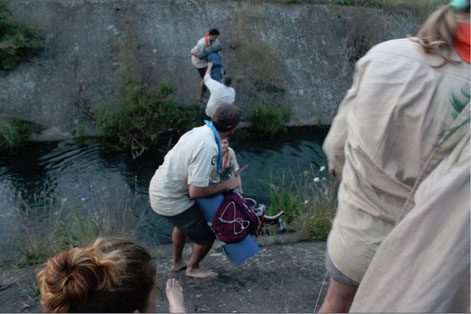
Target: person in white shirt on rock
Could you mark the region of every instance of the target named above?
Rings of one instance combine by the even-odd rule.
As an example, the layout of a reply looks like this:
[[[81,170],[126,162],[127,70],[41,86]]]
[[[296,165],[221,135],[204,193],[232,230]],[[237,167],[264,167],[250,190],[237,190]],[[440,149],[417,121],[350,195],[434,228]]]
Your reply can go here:
[[[200,267],[200,263],[210,250],[215,238],[195,200],[197,198],[210,197],[220,193],[240,188],[240,177],[236,175],[224,182],[209,185],[209,178],[214,168],[221,166],[220,145],[220,139],[225,139],[236,130],[241,116],[241,111],[237,106],[230,104],[222,104],[214,114],[211,121],[205,121],[206,125],[192,129],[183,135],[165,157],[162,165],[158,168],[150,182],[149,191],[150,204],[154,211],[168,220],[175,226],[172,233],[173,251],[173,263],[172,270],[177,271],[185,269],[187,277],[202,278],[208,278],[217,277],[217,273]],[[192,253],[188,263],[182,255],[187,235],[194,243]]]
[[[213,65],[210,61],[204,77],[204,83],[210,91],[210,95],[209,99],[207,103],[205,112],[208,117],[212,117],[220,104],[224,103],[233,104],[236,94],[235,89],[231,87],[232,79],[229,75],[224,75],[221,82],[219,82],[213,79],[210,74]]]
[[[199,88],[198,101],[203,101],[203,96],[206,90],[206,87],[203,80],[204,75],[208,66],[206,58],[199,58],[198,53],[202,52],[206,48],[214,45],[219,44],[218,38],[220,34],[219,29],[213,28],[203,37],[199,39],[197,43],[191,50],[191,61],[193,65],[198,71],[201,78]]]

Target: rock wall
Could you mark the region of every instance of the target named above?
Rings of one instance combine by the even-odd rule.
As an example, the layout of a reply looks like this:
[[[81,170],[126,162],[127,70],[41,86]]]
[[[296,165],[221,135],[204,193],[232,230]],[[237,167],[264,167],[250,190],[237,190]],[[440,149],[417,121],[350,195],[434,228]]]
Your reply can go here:
[[[263,3],[252,4],[240,1],[183,0],[8,0],[7,5],[16,20],[39,30],[44,42],[44,52],[0,79],[0,113],[22,117],[48,127],[56,127],[69,133],[79,125],[89,134],[96,132],[93,123],[89,122],[80,105],[95,108],[115,104],[119,99],[119,77],[126,65],[138,76],[154,82],[171,82],[178,88],[173,97],[186,104],[196,103],[199,80],[198,74],[191,64],[189,50],[210,28],[216,27],[221,31],[222,54],[224,67],[234,78],[233,86],[237,92],[236,103],[246,111],[259,99],[254,77],[247,68],[247,51],[242,51],[241,39],[255,45],[262,42],[268,44],[267,55],[276,57],[269,66],[272,72],[267,79],[273,88],[269,95],[278,102],[293,109],[290,125],[329,124],[337,111],[337,107],[351,84],[354,66],[353,59],[359,42],[367,45],[374,41],[403,37],[416,32],[419,26],[416,18],[409,12],[389,13],[374,9],[339,6],[303,5]]]

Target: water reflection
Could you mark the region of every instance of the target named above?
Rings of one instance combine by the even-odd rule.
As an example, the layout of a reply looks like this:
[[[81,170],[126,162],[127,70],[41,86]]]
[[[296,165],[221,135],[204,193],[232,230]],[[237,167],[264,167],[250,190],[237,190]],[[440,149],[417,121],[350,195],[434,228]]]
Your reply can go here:
[[[76,204],[78,208],[94,209],[101,202],[107,202],[110,207],[122,208],[122,196],[126,194],[138,196],[134,208],[136,217],[144,213],[145,219],[138,232],[138,240],[148,243],[167,243],[171,241],[171,225],[152,212],[148,203],[148,184],[155,171],[162,162],[168,147],[154,147],[136,159],[123,152],[111,151],[98,146],[88,146],[72,144],[64,147],[57,143],[33,143],[20,154],[0,161],[0,210],[4,218],[0,220],[0,228],[7,231],[6,224],[13,225],[36,210],[36,214],[55,207],[49,202],[54,202],[56,207],[66,200],[70,204]],[[243,176],[243,187],[246,194],[255,198],[260,202],[267,202],[266,185],[262,181],[275,180],[284,172],[289,171],[296,175],[312,167],[316,169],[326,165],[325,157],[321,148],[327,129],[309,128],[297,128],[280,137],[271,140],[259,139],[231,139],[230,145],[236,152],[239,165],[249,164]],[[0,240],[8,239],[8,232],[3,231]],[[18,195],[25,204],[19,206]],[[25,211],[26,206],[33,210]],[[38,215],[33,219],[42,219]],[[37,195],[46,196],[42,198]]]

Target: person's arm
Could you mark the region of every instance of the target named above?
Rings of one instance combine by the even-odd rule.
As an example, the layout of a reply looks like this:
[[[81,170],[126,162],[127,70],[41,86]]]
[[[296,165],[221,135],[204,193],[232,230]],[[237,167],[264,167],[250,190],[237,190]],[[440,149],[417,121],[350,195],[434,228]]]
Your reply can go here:
[[[210,74],[213,64],[212,62],[208,62],[208,68],[206,72],[205,71],[204,82],[206,86],[209,90],[212,93],[221,83],[213,79]]]
[[[191,49],[191,55],[198,57],[198,53],[202,48],[197,44],[196,46]]]
[[[347,117],[350,110],[356,100],[363,74],[364,68],[360,65],[363,64],[360,60],[357,64],[357,68],[354,76],[354,80],[351,88],[348,90],[346,95],[339,106],[337,114],[333,120],[329,131],[322,147],[327,157],[329,169],[329,172],[336,180],[341,181],[342,172],[345,161],[345,155],[344,148],[347,137]]]
[[[235,172],[240,168],[238,163],[237,160],[235,152],[230,146],[229,149],[229,162],[231,170]]]
[[[205,188],[193,186],[194,185],[189,185],[189,195],[191,199],[209,197],[225,192],[239,188],[241,184],[239,176],[234,176],[228,180],[220,183],[215,184],[211,184]]]
[[[206,72],[205,71],[205,76],[208,75],[210,76],[213,64],[212,60],[211,62],[208,62],[208,66]]]

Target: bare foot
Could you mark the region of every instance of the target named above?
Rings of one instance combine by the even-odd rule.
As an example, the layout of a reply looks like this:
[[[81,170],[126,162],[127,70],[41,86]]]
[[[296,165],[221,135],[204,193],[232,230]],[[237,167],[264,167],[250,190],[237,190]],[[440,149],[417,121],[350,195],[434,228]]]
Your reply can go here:
[[[186,273],[187,277],[198,278],[216,278],[218,275],[219,274],[206,269],[197,267],[199,268],[187,268]]]
[[[170,313],[185,313],[184,304],[184,300],[182,288],[178,282],[174,279],[168,279],[167,283],[166,284],[166,295],[169,303],[169,307]]]
[[[183,260],[182,261],[177,263],[175,261],[173,264],[171,270],[175,272],[183,270],[187,268],[187,261]]]

